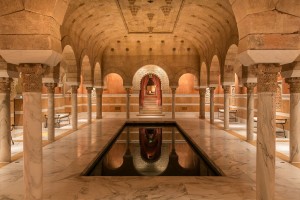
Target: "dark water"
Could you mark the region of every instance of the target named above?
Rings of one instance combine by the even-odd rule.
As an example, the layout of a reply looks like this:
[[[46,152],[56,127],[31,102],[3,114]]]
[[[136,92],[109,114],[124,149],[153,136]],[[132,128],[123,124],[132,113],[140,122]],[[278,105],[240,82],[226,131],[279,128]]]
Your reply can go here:
[[[197,150],[186,141],[184,135],[178,130],[176,126],[165,126],[155,125],[151,125],[129,126],[125,126],[115,141],[98,157],[94,163],[92,163],[84,175],[91,176],[219,176],[220,174],[207,159],[203,158]]]

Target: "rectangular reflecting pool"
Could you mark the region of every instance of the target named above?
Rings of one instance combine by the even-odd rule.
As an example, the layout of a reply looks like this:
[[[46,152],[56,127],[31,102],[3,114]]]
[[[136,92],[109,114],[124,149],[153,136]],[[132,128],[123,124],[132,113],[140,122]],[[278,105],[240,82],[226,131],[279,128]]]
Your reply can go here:
[[[176,123],[154,123],[127,123],[120,132],[115,135],[105,149],[97,157],[82,174],[85,176],[219,176],[222,174],[213,163],[196,148],[185,133],[178,127]]]

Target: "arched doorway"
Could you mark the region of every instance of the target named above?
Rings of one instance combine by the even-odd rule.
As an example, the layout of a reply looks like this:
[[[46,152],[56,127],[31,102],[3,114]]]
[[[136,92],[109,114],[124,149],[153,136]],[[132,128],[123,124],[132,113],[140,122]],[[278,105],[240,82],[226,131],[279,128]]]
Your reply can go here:
[[[140,85],[139,102],[139,113],[143,115],[161,115],[162,113],[162,97],[161,82],[159,78],[154,74],[148,74],[142,78]]]

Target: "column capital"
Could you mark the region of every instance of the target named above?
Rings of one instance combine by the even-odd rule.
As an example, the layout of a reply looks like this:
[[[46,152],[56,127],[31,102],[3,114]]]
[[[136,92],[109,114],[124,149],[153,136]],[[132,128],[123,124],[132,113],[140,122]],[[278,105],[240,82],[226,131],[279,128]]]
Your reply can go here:
[[[90,94],[91,94],[91,93],[93,89],[93,87],[86,87],[87,93]]]
[[[128,95],[130,93],[131,89],[132,88],[126,87],[125,89]]]
[[[23,81],[23,92],[41,92],[42,88],[42,74],[45,72],[46,68],[46,67],[41,64],[20,64],[17,68],[20,73],[21,73],[21,77]]]
[[[11,84],[11,78],[5,77],[0,77],[0,93],[5,93],[10,92],[11,87],[10,82]]]
[[[253,92],[254,88],[256,87],[257,83],[244,83],[244,85],[247,89],[248,94],[249,92]]]
[[[210,92],[214,92],[214,91],[216,87],[209,87]]]
[[[176,92],[177,87],[171,87],[172,94],[175,94]]]
[[[224,94],[229,94],[230,92],[230,86],[228,85],[222,85],[223,91],[224,89]]]
[[[300,93],[300,77],[294,77],[290,78],[286,78],[285,80],[287,84],[288,83],[290,87],[290,92],[293,93]]]
[[[96,94],[102,94],[103,92],[103,88],[96,88]]]
[[[200,88],[199,91],[200,96],[201,95],[205,95],[206,93],[206,88]]]
[[[258,79],[261,79],[259,80],[258,81],[258,91],[259,93],[264,92],[276,92],[277,90],[277,78],[278,74],[281,70],[281,66],[278,64],[259,64],[258,67]]]
[[[72,94],[77,94],[78,92],[78,90],[79,86],[77,85],[71,85]]]
[[[47,86],[47,92],[50,93],[54,93],[55,91],[55,87],[57,87],[57,83],[45,83],[46,84],[44,84],[46,88]]]

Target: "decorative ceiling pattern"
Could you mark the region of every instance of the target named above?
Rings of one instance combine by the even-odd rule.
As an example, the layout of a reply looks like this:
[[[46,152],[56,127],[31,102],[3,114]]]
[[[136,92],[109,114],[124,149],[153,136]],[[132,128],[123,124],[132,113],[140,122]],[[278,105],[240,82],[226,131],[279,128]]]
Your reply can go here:
[[[116,0],[118,5],[126,27],[129,33],[173,33],[177,23],[183,4],[184,0]]]

